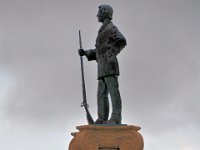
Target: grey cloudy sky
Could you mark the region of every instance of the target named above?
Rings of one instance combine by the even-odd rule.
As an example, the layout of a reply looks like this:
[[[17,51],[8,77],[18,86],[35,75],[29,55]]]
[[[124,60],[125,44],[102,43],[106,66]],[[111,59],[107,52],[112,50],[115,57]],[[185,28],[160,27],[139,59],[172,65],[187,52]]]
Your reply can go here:
[[[200,58],[200,0],[194,0],[100,0],[87,0],[0,0],[0,149],[5,150],[63,150],[67,148],[69,143],[72,138],[70,133],[76,131],[75,126],[86,124],[85,111],[79,106],[82,100],[79,56],[77,54],[78,44],[78,29],[82,30],[83,45],[84,49],[94,48],[97,32],[101,24],[97,22],[96,16],[99,5],[105,3],[113,6],[114,12],[113,22],[126,37],[128,45],[118,56],[120,65],[120,89],[123,102],[123,123],[138,125],[142,127],[141,132],[144,138],[145,150],[198,150],[200,146],[199,140],[200,136]],[[96,119],[96,71],[96,62],[85,62],[85,74],[88,99],[91,112]]]

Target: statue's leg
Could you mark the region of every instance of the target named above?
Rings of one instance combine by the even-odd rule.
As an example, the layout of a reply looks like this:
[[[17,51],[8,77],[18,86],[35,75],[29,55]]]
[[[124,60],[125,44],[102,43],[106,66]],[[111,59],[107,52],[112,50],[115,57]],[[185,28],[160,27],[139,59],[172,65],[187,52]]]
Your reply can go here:
[[[98,90],[97,95],[98,111],[98,118],[96,122],[97,123],[103,123],[103,121],[107,121],[108,119],[109,111],[109,107],[108,92],[107,86],[104,79],[100,79],[99,81],[98,79]]]
[[[108,76],[110,77],[105,77],[105,81],[108,88],[109,93],[110,93],[112,104],[113,111],[111,117],[110,121],[112,124],[112,122],[114,123],[121,124],[121,98],[119,90],[118,80],[118,76]]]

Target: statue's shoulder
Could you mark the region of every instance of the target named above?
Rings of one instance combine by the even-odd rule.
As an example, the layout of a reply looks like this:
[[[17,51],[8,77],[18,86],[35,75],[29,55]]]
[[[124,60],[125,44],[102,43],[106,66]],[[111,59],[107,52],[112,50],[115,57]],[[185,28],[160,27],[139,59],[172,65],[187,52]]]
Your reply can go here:
[[[114,31],[118,30],[116,26],[111,22],[106,26],[105,31],[110,32],[116,32]]]
[[[112,21],[109,26],[110,29],[114,31],[119,31],[117,26],[115,24],[114,25]]]
[[[106,26],[110,29],[112,29],[116,27],[113,23],[112,21]]]

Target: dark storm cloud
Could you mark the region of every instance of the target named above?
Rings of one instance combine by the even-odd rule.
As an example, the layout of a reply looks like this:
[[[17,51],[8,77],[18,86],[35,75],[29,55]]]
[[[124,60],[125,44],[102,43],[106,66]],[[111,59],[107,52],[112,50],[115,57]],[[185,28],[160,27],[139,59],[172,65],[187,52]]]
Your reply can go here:
[[[197,1],[184,1],[180,0],[160,1],[153,0],[149,1],[106,1],[96,2],[91,0],[85,1],[31,1],[20,0],[18,1],[0,1],[0,79],[1,83],[0,88],[0,110],[1,114],[0,119],[1,122],[0,129],[1,134],[0,139],[5,142],[0,146],[4,149],[13,149],[12,145],[8,146],[8,141],[10,137],[13,143],[21,134],[21,138],[17,140],[19,146],[26,139],[27,143],[25,147],[30,147],[30,137],[35,138],[36,134],[40,136],[40,140],[35,140],[35,146],[39,145],[41,149],[50,149],[41,143],[47,137],[47,141],[53,141],[54,135],[60,139],[66,136],[68,141],[71,139],[70,134],[75,129],[75,125],[86,124],[85,111],[79,107],[82,100],[81,93],[80,70],[79,58],[77,54],[78,44],[78,29],[82,30],[83,45],[85,49],[94,48],[94,44],[98,29],[101,25],[97,22],[96,15],[98,5],[105,2],[111,4],[114,9],[114,22],[125,36],[127,40],[128,44],[119,56],[120,68],[120,88],[123,101],[123,119],[124,123],[133,124],[142,126],[142,133],[146,142],[145,149],[149,150],[166,148],[166,150],[196,150],[199,145],[196,139],[199,139],[199,126],[200,120],[198,116],[200,103],[199,100],[200,96],[199,92],[200,88],[200,50],[199,38],[200,34],[200,22],[199,18],[200,10],[200,3]],[[94,117],[96,113],[96,62],[85,62],[86,84],[90,109]],[[51,149],[58,147],[62,149],[67,147],[67,145],[58,141],[54,144],[51,142]],[[189,132],[185,135],[185,130]],[[43,133],[48,136],[42,136]]]

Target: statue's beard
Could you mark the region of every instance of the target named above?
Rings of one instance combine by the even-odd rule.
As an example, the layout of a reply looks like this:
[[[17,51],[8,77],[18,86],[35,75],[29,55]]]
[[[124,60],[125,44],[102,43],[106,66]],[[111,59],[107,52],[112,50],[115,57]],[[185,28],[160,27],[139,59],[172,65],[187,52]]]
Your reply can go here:
[[[103,22],[107,17],[107,15],[105,14],[100,14],[98,17],[98,21],[101,22]]]

